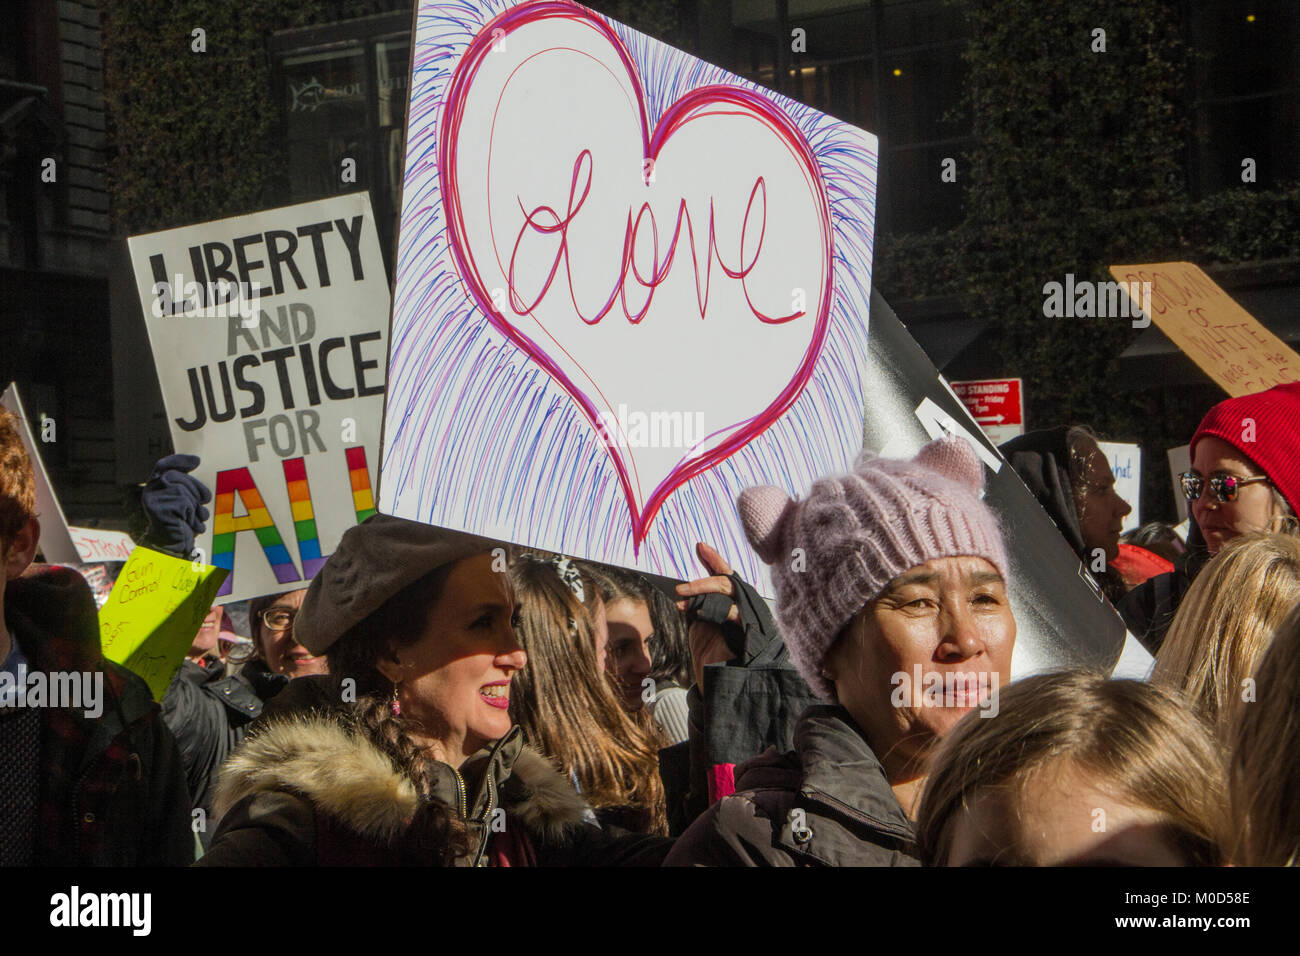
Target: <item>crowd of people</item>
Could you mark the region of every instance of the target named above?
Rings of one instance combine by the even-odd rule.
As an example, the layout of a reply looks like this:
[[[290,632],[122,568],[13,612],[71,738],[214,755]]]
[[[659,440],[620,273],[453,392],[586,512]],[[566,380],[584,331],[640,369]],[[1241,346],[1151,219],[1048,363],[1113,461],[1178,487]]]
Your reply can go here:
[[[12,415],[0,412],[0,865],[884,866],[1077,865],[1295,865],[1300,849],[1300,383],[1220,402],[1190,437],[1191,468],[1179,478],[1190,511],[1186,534],[1155,526],[1120,540],[1128,508],[1091,430],[1069,426],[1025,434],[1000,449],[1156,664],[1144,681],[1070,669],[1011,679],[1017,631],[1006,530],[983,498],[984,464],[964,438],[944,436],[905,460],[865,453],[848,473],[820,478],[801,499],[771,485],[745,489],[736,506],[748,542],[770,570],[774,608],[707,542],[698,545],[702,576],[681,583],[378,514],[351,528],[308,586],[211,611],[159,706],[140,677],[103,657],[93,595],[77,570],[35,562],[40,536],[33,473]],[[211,492],[191,475],[199,461],[181,454],[160,461],[141,498],[151,524],[140,544],[188,558],[207,520]],[[20,706],[17,687],[30,672],[98,674],[102,707]]]

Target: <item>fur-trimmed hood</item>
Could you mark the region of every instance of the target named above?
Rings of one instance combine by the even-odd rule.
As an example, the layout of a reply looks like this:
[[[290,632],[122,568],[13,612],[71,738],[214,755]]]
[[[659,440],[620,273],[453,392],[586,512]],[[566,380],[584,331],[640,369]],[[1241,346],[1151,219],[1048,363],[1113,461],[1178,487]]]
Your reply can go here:
[[[394,840],[406,829],[420,807],[413,781],[396,769],[387,755],[359,733],[329,715],[307,714],[275,720],[245,742],[224,766],[212,806],[218,819],[243,799],[263,793],[289,792],[304,796],[317,809],[363,837],[385,844]],[[469,818],[478,818],[488,807],[500,806],[532,832],[545,839],[557,839],[567,825],[584,822],[587,807],[570,782],[539,753],[523,745],[518,727],[468,760],[460,772],[471,792],[464,795]],[[458,803],[456,771],[439,763],[437,794],[455,809]]]

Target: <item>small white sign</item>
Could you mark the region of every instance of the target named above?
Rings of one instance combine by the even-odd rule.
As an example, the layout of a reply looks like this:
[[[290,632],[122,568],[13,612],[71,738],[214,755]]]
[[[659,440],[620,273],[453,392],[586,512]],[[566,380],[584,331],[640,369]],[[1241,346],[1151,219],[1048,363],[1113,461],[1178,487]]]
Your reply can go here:
[[[80,558],[81,562],[88,564],[103,562],[125,562],[135,547],[134,539],[122,532],[103,529],[87,529],[73,526],[68,529]]]
[[[1136,444],[1109,442],[1098,442],[1100,450],[1106,456],[1116,480],[1116,493],[1130,505],[1132,510],[1124,520],[1122,530],[1127,532],[1140,527],[1141,455],[1141,447]]]

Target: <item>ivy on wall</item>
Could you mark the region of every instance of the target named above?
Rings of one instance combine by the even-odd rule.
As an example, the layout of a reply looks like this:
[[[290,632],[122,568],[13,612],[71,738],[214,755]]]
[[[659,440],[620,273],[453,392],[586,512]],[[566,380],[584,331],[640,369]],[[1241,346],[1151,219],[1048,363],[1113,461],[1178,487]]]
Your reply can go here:
[[[146,0],[103,0],[101,29],[105,59],[104,91],[111,147],[109,178],[112,213],[118,229],[130,235],[206,220],[245,214],[272,205],[288,159],[278,137],[279,123],[265,43],[274,31],[346,20],[387,12],[414,9],[410,0]],[[678,0],[615,0],[590,5],[649,34],[673,41],[678,31]],[[202,30],[203,52],[196,52],[196,30]]]
[[[1225,396],[1210,389],[1169,395],[1166,390],[1120,388],[1120,378],[1136,372],[1117,358],[1140,332],[1123,318],[1062,319],[1043,316],[1043,284],[1073,275],[1079,280],[1110,281],[1109,263],[1191,260],[1203,266],[1300,257],[1300,183],[1264,192],[1237,182],[1198,202],[1189,196],[1182,172],[1189,128],[1185,97],[1194,55],[1183,40],[1181,19],[1172,0],[1134,0],[1125,4],[1080,3],[1075,0],[954,0],[971,22],[971,39],[964,53],[970,72],[964,103],[975,139],[964,160],[966,220],[955,230],[908,236],[885,236],[878,242],[875,281],[887,297],[902,300],[954,295],[973,316],[988,322],[979,374],[1017,375],[1025,379],[1030,428],[1083,421],[1113,440],[1140,441],[1151,456],[1186,442],[1208,404]],[[1159,460],[1144,469],[1144,510],[1172,514],[1172,495]]]

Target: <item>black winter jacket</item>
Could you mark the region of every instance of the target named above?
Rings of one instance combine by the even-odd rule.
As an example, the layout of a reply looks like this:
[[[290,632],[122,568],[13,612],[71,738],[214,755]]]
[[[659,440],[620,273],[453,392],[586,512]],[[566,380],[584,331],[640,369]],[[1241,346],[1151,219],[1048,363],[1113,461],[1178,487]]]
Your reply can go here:
[[[288,682],[288,678],[270,673],[258,662],[252,662],[235,676],[226,676],[224,668],[217,662],[206,668],[189,660],[185,660],[162,701],[162,716],[176,740],[185,770],[193,807],[204,811],[205,821],[211,820],[213,798],[221,766],[244,738],[252,722],[262,714],[265,702],[280,692]],[[200,840],[205,848],[210,844],[212,826],[199,827]]]
[[[1174,571],[1152,577],[1129,592],[1117,607],[1128,629],[1153,656],[1158,652],[1180,604],[1196,577],[1210,560],[1203,536],[1194,520],[1190,520],[1187,551],[1176,560]]]
[[[87,718],[84,709],[49,707],[41,709],[40,775],[41,789],[34,863],[45,866],[91,866],[186,865],[195,859],[189,798],[177,748],[143,679],[102,657],[95,600],[81,575],[68,567],[39,567],[6,585],[5,622],[35,672],[86,672],[103,678],[102,714]]]
[[[223,770],[215,804],[221,819],[210,850],[199,860],[199,866],[414,865],[440,862],[440,848],[429,844],[418,823],[423,806],[410,779],[396,769],[387,755],[332,714],[316,712],[269,722],[247,739]],[[456,768],[436,763],[435,798],[458,813],[470,836],[470,853],[456,865],[565,866],[616,865],[660,865],[671,843],[667,838],[620,833],[586,822],[586,806],[569,781],[537,753],[524,746],[518,727]]]
[[[817,705],[807,708],[796,726],[794,751],[778,755],[774,748],[737,768],[737,792],[717,802],[681,835],[664,865],[672,866],[917,866],[911,824],[895,797],[880,763],[848,712],[837,706]]]

